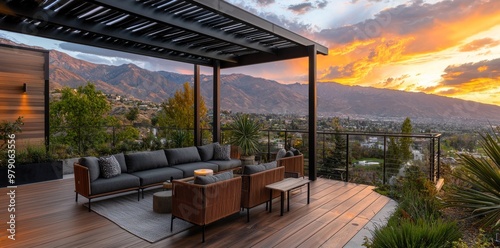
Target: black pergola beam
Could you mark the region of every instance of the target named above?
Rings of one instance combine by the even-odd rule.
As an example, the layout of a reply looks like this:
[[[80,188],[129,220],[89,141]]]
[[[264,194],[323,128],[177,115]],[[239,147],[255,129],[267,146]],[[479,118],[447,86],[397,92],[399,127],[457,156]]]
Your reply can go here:
[[[255,53],[239,56],[237,65],[231,63],[221,62],[221,68],[225,69],[228,68],[250,65],[286,60],[299,58],[303,58],[309,56],[309,53],[307,47],[294,46],[296,47],[283,48],[279,50],[279,53],[271,55],[272,54],[259,54],[257,57]]]
[[[119,51],[163,59],[187,63],[196,64],[207,66],[212,66],[213,62],[210,60],[203,60],[192,58],[183,57],[146,49],[134,48],[132,44],[119,46],[121,49],[117,49],[117,44],[112,42],[106,41],[104,39],[90,38],[90,35],[85,35],[81,33],[76,33],[72,31],[58,30],[54,28],[50,29],[41,29],[37,26],[33,24],[20,22],[15,24],[1,19],[0,24],[0,29],[27,35],[31,35],[75,43],[90,46]]]
[[[190,0],[207,9],[210,9],[217,12],[229,17],[232,19],[238,19],[251,27],[255,27],[260,30],[264,30],[270,34],[274,34],[282,38],[294,41],[297,44],[304,46],[317,45],[316,49],[320,54],[327,55],[328,53],[328,48],[323,46],[319,46],[314,42],[306,38],[281,27],[259,17],[237,7],[222,0]]]

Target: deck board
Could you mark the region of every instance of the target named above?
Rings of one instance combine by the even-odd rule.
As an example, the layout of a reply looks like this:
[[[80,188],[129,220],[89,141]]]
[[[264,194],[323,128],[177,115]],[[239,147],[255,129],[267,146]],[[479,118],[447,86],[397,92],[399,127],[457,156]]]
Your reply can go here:
[[[246,222],[246,212],[244,211],[207,226],[205,247],[320,247],[342,247],[379,211],[388,203],[389,199],[374,192],[373,187],[320,178],[311,183],[311,203],[306,205],[307,191],[306,186],[291,192],[290,211],[281,216],[279,198],[273,201],[273,213],[266,212],[264,204],[250,210],[250,223]],[[152,244],[129,233],[108,220],[93,212],[89,213],[83,204],[87,202],[87,198],[79,197],[79,203],[75,203],[74,180],[70,178],[61,180],[19,186],[16,191],[16,241],[8,240],[6,228],[2,228],[0,242],[2,247],[199,247],[201,239],[201,228],[195,227]],[[8,216],[7,207],[0,207],[0,218],[3,222]],[[6,188],[1,188],[0,202],[7,202]]]

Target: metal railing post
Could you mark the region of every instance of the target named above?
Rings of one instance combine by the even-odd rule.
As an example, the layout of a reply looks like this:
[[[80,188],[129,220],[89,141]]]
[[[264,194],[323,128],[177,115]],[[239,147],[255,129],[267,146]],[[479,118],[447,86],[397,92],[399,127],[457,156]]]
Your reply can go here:
[[[346,160],[345,164],[346,170],[346,175],[345,182],[348,182],[349,180],[349,134],[346,134]]]
[[[384,137],[384,143],[383,160],[383,183],[385,186],[386,182],[386,164],[387,156],[386,158],[387,152],[387,137],[386,135],[382,136]]]

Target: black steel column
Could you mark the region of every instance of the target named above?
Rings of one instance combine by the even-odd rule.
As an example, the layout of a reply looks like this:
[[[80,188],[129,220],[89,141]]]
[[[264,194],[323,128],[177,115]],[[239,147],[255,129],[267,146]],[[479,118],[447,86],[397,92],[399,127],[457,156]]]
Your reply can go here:
[[[217,61],[214,63],[213,70],[213,121],[212,125],[213,129],[213,142],[221,142],[221,138],[220,115],[220,89],[221,85],[220,78],[220,63],[221,62]]]
[[[309,62],[309,180],[317,180],[317,174],[316,157],[317,153],[316,149],[317,143],[317,98],[316,75],[316,69],[317,65],[316,54],[316,49],[315,45],[308,46]]]
[[[437,162],[438,166],[437,173],[437,179],[440,179],[441,175],[440,177],[441,170],[440,172],[440,157],[441,153],[440,144],[440,140],[441,136],[438,136],[438,143]]]
[[[49,97],[50,99],[49,78],[49,52],[47,51],[48,52],[44,52],[44,116],[45,114],[44,119],[45,124],[44,128],[45,134],[44,133],[45,140],[46,152],[48,152],[50,147],[50,127],[49,122],[50,118],[50,114],[49,112],[50,108]]]
[[[194,146],[198,146],[202,145],[201,134],[201,129],[200,106],[201,97],[200,76],[200,66],[198,65],[194,65]]]

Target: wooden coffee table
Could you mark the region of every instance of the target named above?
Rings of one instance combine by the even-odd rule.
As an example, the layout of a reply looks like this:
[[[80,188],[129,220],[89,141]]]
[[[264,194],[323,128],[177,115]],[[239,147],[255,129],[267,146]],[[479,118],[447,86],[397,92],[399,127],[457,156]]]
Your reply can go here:
[[[282,181],[267,185],[266,184],[266,188],[270,189],[270,203],[269,211],[272,212],[272,202],[273,190],[276,190],[281,192],[281,210],[280,215],[283,216],[284,208],[284,195],[286,191],[287,197],[287,211],[289,211],[290,199],[290,194],[289,194],[291,190],[301,187],[307,184],[307,204],[311,203],[310,202],[310,180],[301,178],[287,178],[283,180]]]

